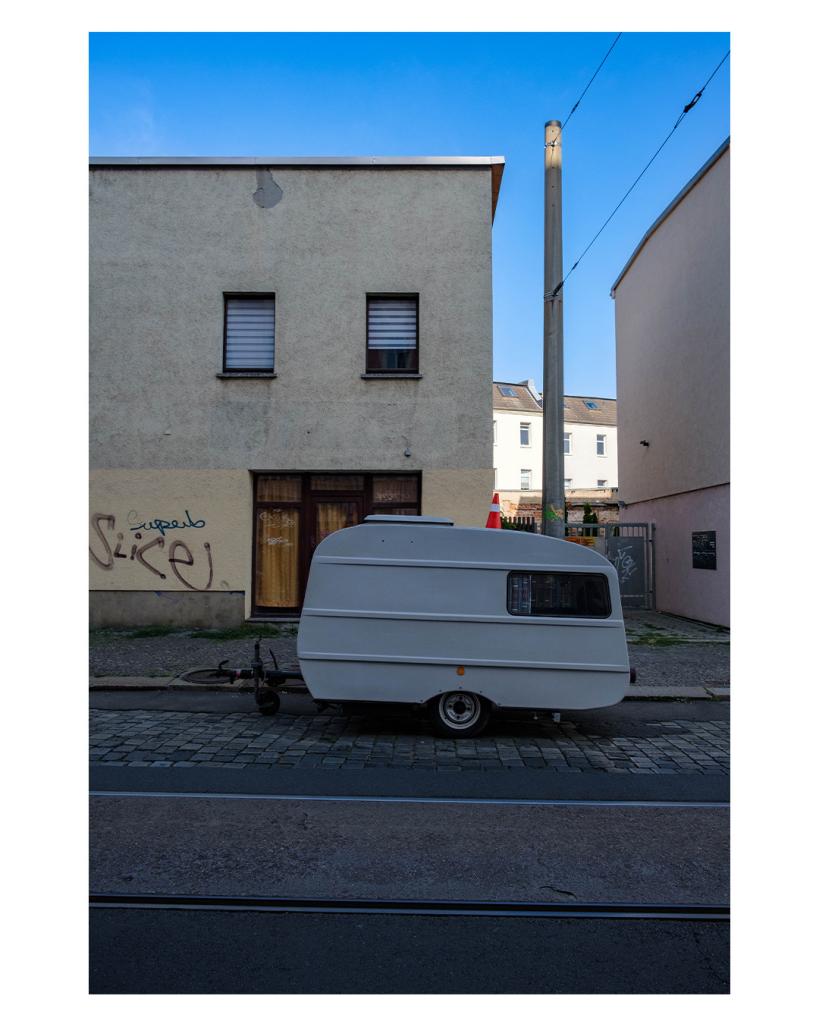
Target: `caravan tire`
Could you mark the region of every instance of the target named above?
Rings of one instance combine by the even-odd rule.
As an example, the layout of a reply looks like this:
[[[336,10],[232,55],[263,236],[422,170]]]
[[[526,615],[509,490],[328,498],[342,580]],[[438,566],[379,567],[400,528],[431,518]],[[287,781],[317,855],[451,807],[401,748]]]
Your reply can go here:
[[[431,725],[434,732],[441,736],[452,738],[467,738],[479,735],[485,728],[489,720],[491,709],[490,702],[472,693],[464,691],[453,691],[435,697],[428,705]]]

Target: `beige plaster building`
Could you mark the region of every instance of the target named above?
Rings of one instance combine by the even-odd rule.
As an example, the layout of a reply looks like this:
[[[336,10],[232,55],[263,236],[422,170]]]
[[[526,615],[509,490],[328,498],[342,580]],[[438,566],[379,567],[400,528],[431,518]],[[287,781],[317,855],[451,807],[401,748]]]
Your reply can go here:
[[[564,488],[569,522],[581,522],[583,505],[588,502],[604,522],[617,520],[618,500],[617,400],[579,396],[564,396]],[[542,396],[535,388],[533,379],[517,383],[493,382],[493,435],[495,486],[504,514],[541,517],[542,489],[543,431]]]
[[[655,524],[656,609],[729,627],[730,532],[729,369],[730,296],[729,249],[729,141],[725,142],[651,226],[611,289],[615,300],[619,418],[620,499],[628,505],[621,518]]]
[[[325,536],[374,512],[448,516],[461,525],[484,526],[492,493],[492,224],[504,163],[501,157],[371,158],[104,158],[91,160],[90,225],[90,486],[90,604],[92,625],[167,623],[210,626],[299,615],[312,553]]]

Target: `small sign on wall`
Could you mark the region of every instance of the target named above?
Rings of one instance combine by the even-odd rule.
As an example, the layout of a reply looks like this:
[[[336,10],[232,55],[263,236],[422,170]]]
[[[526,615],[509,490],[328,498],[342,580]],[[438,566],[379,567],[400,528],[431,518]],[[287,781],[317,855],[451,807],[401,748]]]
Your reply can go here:
[[[693,567],[699,569],[716,569],[716,531],[706,531],[692,533]]]

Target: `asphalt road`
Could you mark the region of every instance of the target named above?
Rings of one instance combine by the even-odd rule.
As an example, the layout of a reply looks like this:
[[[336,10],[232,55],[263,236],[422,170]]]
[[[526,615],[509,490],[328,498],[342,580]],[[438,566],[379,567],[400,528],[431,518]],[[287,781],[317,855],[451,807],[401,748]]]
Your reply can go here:
[[[729,990],[729,925],[720,922],[629,920],[454,917],[403,915],[123,910],[97,909],[91,912],[90,953],[90,993],[264,994],[269,993],[314,994],[554,994],[727,994]]]
[[[600,899],[656,899],[716,903],[727,894],[727,810],[714,806],[729,799],[728,775],[552,774],[543,771],[431,772],[391,769],[352,773],[276,768],[237,771],[226,768],[159,769],[102,765],[91,768],[90,784],[92,795],[92,887],[112,891],[266,892],[274,894],[286,880],[290,894],[382,895],[440,898]],[[727,993],[730,927],[722,922],[426,916],[420,915],[107,909],[91,910],[91,992],[218,993]],[[632,728],[658,719],[727,720],[729,705],[709,702],[651,703],[578,713],[588,720],[599,714]],[[242,694],[95,693],[93,706],[173,710],[237,708]],[[525,801],[606,801],[606,805],[521,805]],[[250,799],[182,797],[178,794],[244,795]],[[634,803],[659,800],[678,806],[640,809]],[[501,804],[448,802],[495,799]],[[170,796],[113,796],[124,792]],[[682,809],[681,801],[707,805]]]

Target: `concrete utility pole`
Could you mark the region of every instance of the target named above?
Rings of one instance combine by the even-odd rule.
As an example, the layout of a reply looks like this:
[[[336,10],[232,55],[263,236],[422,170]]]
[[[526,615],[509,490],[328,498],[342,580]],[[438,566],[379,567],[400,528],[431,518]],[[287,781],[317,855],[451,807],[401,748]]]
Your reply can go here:
[[[563,321],[562,288],[556,292],[563,280],[562,239],[562,149],[560,140],[561,122],[553,119],[545,125],[545,216],[544,239],[544,360],[542,503],[542,534],[564,539],[564,466],[563,443],[564,424],[563,409]]]

